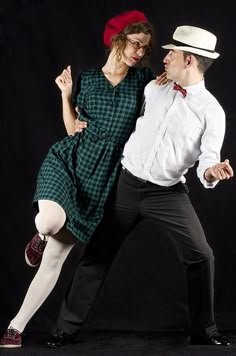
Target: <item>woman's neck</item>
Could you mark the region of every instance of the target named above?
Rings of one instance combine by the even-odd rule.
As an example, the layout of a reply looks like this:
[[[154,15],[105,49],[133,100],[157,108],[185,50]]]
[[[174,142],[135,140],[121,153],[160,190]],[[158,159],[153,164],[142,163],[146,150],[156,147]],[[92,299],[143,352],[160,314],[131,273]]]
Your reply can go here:
[[[129,66],[121,60],[122,61],[119,61],[117,60],[115,54],[111,52],[105,64],[102,68],[102,70],[104,74],[117,75],[119,76],[124,75],[128,72]]]

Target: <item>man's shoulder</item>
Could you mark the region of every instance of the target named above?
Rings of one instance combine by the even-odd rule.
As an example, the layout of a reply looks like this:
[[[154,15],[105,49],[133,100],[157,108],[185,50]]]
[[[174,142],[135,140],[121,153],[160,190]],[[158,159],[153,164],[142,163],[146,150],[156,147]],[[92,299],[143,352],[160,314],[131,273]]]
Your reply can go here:
[[[165,93],[170,90],[173,86],[173,82],[172,81],[165,84],[163,84],[159,85],[156,81],[156,79],[153,79],[147,84],[145,88],[145,92],[146,94],[150,94],[155,92],[156,93]]]
[[[207,99],[207,102],[210,106],[211,104],[222,108],[223,111],[223,109],[221,104],[214,94],[207,89],[205,91],[205,95]]]
[[[195,97],[195,94],[191,100],[192,103],[194,103],[195,107],[197,106],[199,112],[200,112],[205,116],[209,118],[209,117],[213,117],[217,116],[218,117],[225,118],[225,112],[222,106],[218,100],[208,89],[204,88],[204,90],[200,91]]]

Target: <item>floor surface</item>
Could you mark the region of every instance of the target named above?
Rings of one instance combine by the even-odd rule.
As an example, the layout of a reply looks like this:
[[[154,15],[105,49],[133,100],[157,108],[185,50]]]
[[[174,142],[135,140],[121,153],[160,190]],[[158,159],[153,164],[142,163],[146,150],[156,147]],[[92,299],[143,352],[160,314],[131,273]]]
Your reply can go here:
[[[28,334],[24,336],[24,343],[22,348],[14,349],[0,349],[0,355],[38,356],[51,355],[68,356],[72,355],[83,356],[188,356],[207,356],[212,355],[216,356],[231,355],[236,355],[236,333],[231,332],[225,333],[233,343],[231,347],[213,346],[192,346],[188,344],[187,340],[180,335],[162,335],[159,333],[152,333],[152,334],[132,332],[88,332],[82,333],[76,343],[66,345],[60,348],[51,349],[46,346],[47,335],[37,334]]]

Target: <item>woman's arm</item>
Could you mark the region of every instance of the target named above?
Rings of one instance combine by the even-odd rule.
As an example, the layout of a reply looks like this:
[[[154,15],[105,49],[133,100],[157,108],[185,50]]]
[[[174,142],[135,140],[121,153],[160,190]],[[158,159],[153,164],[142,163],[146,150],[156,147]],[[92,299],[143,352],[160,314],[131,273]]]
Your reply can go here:
[[[69,65],[67,68],[63,70],[61,74],[55,79],[55,81],[61,91],[62,103],[62,112],[64,124],[68,135],[73,135],[75,131],[75,126],[76,114],[72,104],[72,85],[73,85],[71,73],[71,68]]]

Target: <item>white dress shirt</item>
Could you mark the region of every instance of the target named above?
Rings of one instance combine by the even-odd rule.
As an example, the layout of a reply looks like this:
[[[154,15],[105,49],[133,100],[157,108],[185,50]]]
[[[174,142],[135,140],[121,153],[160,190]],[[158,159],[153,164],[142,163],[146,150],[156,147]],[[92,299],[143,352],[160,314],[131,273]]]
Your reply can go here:
[[[205,180],[204,175],[205,170],[211,166],[220,162],[220,154],[225,132],[225,114],[221,106],[214,96],[205,88],[204,80],[194,85],[186,87],[187,95],[184,99],[182,94],[178,91],[173,90],[173,82],[160,86],[153,80],[146,87],[144,92],[145,100],[145,110],[143,116],[139,117],[136,124],[136,128],[125,145],[121,164],[137,177],[144,179],[162,186],[171,186],[181,181],[183,184],[186,180],[184,176],[191,167],[198,161],[197,174],[204,187],[211,188],[215,186],[218,181],[210,183]]]

